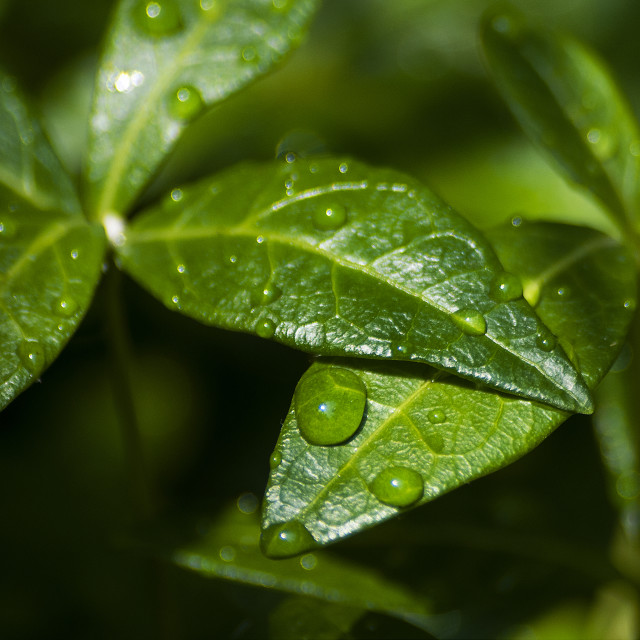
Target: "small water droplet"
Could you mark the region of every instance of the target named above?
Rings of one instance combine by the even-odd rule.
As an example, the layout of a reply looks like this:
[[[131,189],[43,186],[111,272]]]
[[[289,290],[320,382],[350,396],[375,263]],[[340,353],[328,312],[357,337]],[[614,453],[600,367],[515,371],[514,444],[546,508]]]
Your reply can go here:
[[[266,286],[258,287],[251,292],[251,303],[253,307],[271,304],[280,298],[282,294],[282,290],[274,284],[267,284]]]
[[[554,294],[556,297],[565,299],[566,298],[570,295],[570,291],[569,287],[563,286],[557,288],[554,292]]]
[[[280,452],[278,451],[273,451],[270,457],[269,462],[270,469],[273,470],[279,466],[280,465],[282,461],[282,457]]]
[[[180,299],[178,295],[174,295],[171,299],[172,303],[176,305],[179,305],[180,301]]]
[[[444,423],[447,419],[447,415],[444,411],[437,409],[433,409],[428,414],[428,419],[431,423],[436,424],[440,424]]]
[[[552,351],[556,347],[557,343],[557,339],[553,334],[546,330],[542,328],[538,333],[536,337],[536,343],[537,347],[543,351],[548,352]]]
[[[26,369],[32,374],[34,374],[42,369],[45,363],[45,356],[43,348],[37,341],[31,340],[23,340],[18,347],[17,353],[25,369]]]
[[[634,311],[636,306],[636,301],[632,299],[626,299],[623,304],[623,308]]]
[[[229,545],[226,545],[220,548],[219,555],[220,559],[226,562],[232,562],[236,556],[236,552],[235,548]]]
[[[148,1],[144,0],[137,2],[134,6],[134,19],[144,32],[152,36],[167,36],[175,33],[182,28],[182,21],[178,4],[175,0]]]
[[[170,196],[171,200],[175,202],[179,202],[183,197],[183,193],[182,189],[178,188],[176,188],[171,191]]]
[[[391,347],[391,357],[401,359],[410,357],[411,353],[411,349],[409,343],[402,341],[398,342],[392,342]]]
[[[523,222],[523,218],[520,216],[514,216],[511,221],[512,226],[517,228],[521,226]]]
[[[519,279],[514,275],[507,272],[503,272],[495,277],[491,286],[491,297],[498,302],[509,302],[520,298],[523,294],[523,288]]]
[[[594,152],[602,162],[610,159],[617,149],[617,141],[613,136],[598,128],[594,127],[587,132],[587,140],[592,146]]]
[[[268,319],[259,320],[256,325],[255,330],[256,334],[260,337],[266,339],[272,338],[275,334],[276,328],[276,324],[272,320],[267,318]]]
[[[334,445],[342,443],[352,437],[362,423],[366,406],[366,386],[360,377],[350,370],[339,367],[328,367],[303,376],[297,386],[294,395],[294,408],[299,430],[305,440],[314,445]]]
[[[73,299],[66,297],[62,297],[54,303],[53,308],[53,312],[65,317],[69,317],[73,316],[76,312],[78,308],[77,303]]]
[[[251,46],[247,47],[243,48],[241,55],[243,61],[250,63],[256,63],[260,60],[257,52],[255,48]]]
[[[456,311],[451,316],[454,323],[464,334],[471,336],[476,336],[485,335],[487,328],[486,321],[483,315],[478,310],[468,308]]]
[[[297,158],[296,154],[292,152],[288,152],[285,156],[285,159],[286,163],[291,164],[296,162]]]
[[[424,491],[424,483],[421,475],[416,471],[411,468],[398,466],[385,469],[376,476],[370,486],[371,492],[382,502],[391,506],[398,507],[406,507],[411,505],[418,501],[422,496]]]
[[[284,558],[294,556],[313,548],[317,545],[314,539],[304,525],[298,521],[292,520],[292,521],[274,524],[269,527],[262,532],[260,540],[260,544],[264,554],[273,558]]]
[[[171,116],[176,119],[186,121],[191,121],[201,113],[205,109],[205,104],[201,94],[193,85],[183,85],[173,91],[170,95],[168,105],[168,110]]]
[[[259,244],[263,244],[265,239],[264,236],[260,235],[256,237],[256,243]]]
[[[306,554],[300,558],[300,564],[303,569],[310,571],[314,569],[317,565],[317,557],[313,554]]]
[[[10,220],[0,220],[0,240],[8,240],[14,238],[16,234],[16,225]]]
[[[229,256],[229,263],[233,264],[237,263],[238,258],[237,257],[235,254],[233,254]]]
[[[313,223],[316,228],[320,230],[336,230],[343,226],[347,220],[347,213],[345,208],[341,204],[334,203],[334,204],[327,206],[326,205],[320,206],[315,210],[313,217]]]
[[[186,266],[183,264],[178,264],[176,268],[178,272],[178,273],[183,274],[186,272]]]
[[[239,511],[244,514],[249,515],[255,513],[258,507],[258,500],[255,494],[247,492],[240,495],[236,501],[236,505]]]
[[[348,164],[345,162],[344,162],[340,164],[338,168],[340,173],[342,173],[343,174],[348,172],[349,168]]]
[[[75,249],[70,252],[70,256],[72,260],[77,260],[79,256],[79,253],[77,249]]]

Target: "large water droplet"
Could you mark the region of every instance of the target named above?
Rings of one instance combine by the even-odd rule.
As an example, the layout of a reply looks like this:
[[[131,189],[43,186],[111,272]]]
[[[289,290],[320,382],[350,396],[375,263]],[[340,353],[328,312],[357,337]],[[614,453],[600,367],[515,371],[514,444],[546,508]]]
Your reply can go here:
[[[536,343],[537,347],[543,351],[548,352],[552,351],[557,345],[557,340],[555,336],[546,329],[540,329],[536,337]]]
[[[317,546],[314,539],[302,523],[294,520],[287,522],[272,525],[262,532],[260,542],[263,553],[268,556],[274,558],[284,558],[294,556],[311,549]]]
[[[268,319],[259,320],[256,325],[255,330],[257,335],[262,338],[268,339],[274,336],[276,328],[276,324],[272,320],[267,318]]]
[[[66,297],[62,297],[55,302],[53,306],[53,312],[65,317],[69,317],[73,316],[76,312],[78,308],[78,304],[72,298]]]
[[[282,457],[280,452],[278,451],[273,451],[270,457],[269,462],[270,469],[273,470],[279,466],[280,465],[282,461]]]
[[[444,411],[437,409],[433,409],[428,414],[428,420],[433,424],[440,424],[444,423],[447,419],[447,415]]]
[[[148,34],[154,36],[164,36],[173,34],[180,30],[182,26],[182,21],[178,4],[175,0],[167,0],[149,1],[143,0],[138,2],[134,6],[134,18],[136,23]]]
[[[18,345],[17,353],[23,365],[30,373],[34,374],[43,368],[45,363],[45,356],[43,348],[37,341],[31,340],[25,340]]]
[[[186,121],[192,120],[200,114],[204,110],[205,104],[199,91],[191,85],[185,85],[176,89],[170,94],[168,104],[168,110],[171,116],[176,119]]]
[[[336,445],[349,439],[358,429],[363,419],[366,405],[366,386],[360,377],[350,370],[338,367],[329,367],[302,377],[294,393],[294,407],[299,431],[306,441],[315,445]]]
[[[398,466],[388,468],[379,473],[370,485],[370,489],[375,496],[382,502],[391,506],[398,507],[407,507],[419,500],[423,496],[424,486],[422,477],[419,473],[412,469]]]
[[[523,288],[519,278],[512,274],[504,272],[495,277],[491,286],[491,295],[494,300],[498,302],[510,302],[523,296]]]
[[[334,230],[343,226],[347,219],[347,213],[345,208],[339,204],[335,203],[328,206],[324,205],[317,208],[314,213],[313,218],[314,226],[320,230]]]
[[[487,328],[486,321],[483,315],[478,310],[468,308],[456,311],[452,315],[452,319],[455,324],[461,331],[467,335],[474,336],[485,335]]]

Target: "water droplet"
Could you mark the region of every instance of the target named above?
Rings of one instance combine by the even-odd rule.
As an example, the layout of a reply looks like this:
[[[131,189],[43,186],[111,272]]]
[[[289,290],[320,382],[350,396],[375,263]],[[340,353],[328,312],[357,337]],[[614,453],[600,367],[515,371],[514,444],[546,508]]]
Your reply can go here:
[[[410,357],[411,353],[411,349],[409,343],[402,341],[400,342],[392,342],[391,347],[391,357],[401,359]]]
[[[266,286],[258,287],[251,293],[251,301],[252,307],[271,304],[280,298],[282,294],[282,290],[274,284],[267,284]]]
[[[345,174],[343,173],[347,173],[349,168],[347,163],[345,162],[344,162],[340,164],[338,168],[340,173]]]
[[[557,343],[557,339],[553,334],[546,330],[542,328],[538,333],[536,337],[536,343],[537,347],[543,351],[548,352],[552,351],[556,347]]]
[[[558,287],[554,292],[554,295],[559,298],[563,298],[564,299],[568,297],[570,293],[570,291],[569,287],[564,286],[560,286],[562,287]]]
[[[170,114],[173,118],[185,121],[191,121],[200,114],[205,109],[205,103],[199,91],[191,85],[185,85],[178,88],[171,93],[168,104],[168,109]]]
[[[512,226],[517,228],[521,226],[523,222],[523,218],[520,216],[514,216],[511,221]]]
[[[263,320],[259,320],[256,325],[255,330],[257,335],[262,338],[268,339],[274,336],[276,329],[276,324],[272,320],[267,318]]]
[[[343,226],[347,219],[347,214],[346,209],[341,205],[336,203],[328,206],[321,206],[316,209],[313,216],[313,223],[316,228],[320,230],[335,230]]]
[[[77,249],[75,249],[70,252],[70,256],[72,260],[77,260],[79,255],[79,253]]]
[[[294,556],[317,546],[315,541],[309,532],[302,523],[292,520],[292,521],[280,523],[272,525],[262,532],[260,540],[260,544],[264,554],[273,558],[282,558]]]
[[[172,303],[176,305],[179,305],[180,301],[180,299],[178,295],[174,295],[171,299]]]
[[[236,556],[236,552],[235,548],[229,545],[226,545],[220,548],[219,557],[225,562],[232,562]]]
[[[632,299],[628,299],[624,301],[623,306],[626,309],[634,311],[636,306],[636,301]]]
[[[366,388],[363,381],[355,372],[339,367],[329,367],[303,376],[296,388],[294,395],[294,407],[299,431],[306,441],[315,445],[336,445],[349,439],[358,429],[363,420],[366,404]]]
[[[255,494],[248,492],[240,495],[236,501],[236,505],[239,511],[244,514],[249,515],[253,513],[257,510],[258,506],[258,500]]]
[[[176,268],[178,272],[178,273],[183,274],[186,272],[186,266],[183,264],[178,264]]]
[[[235,264],[236,263],[238,259],[236,255],[234,254],[233,254],[229,256],[229,261],[231,264]]]
[[[16,225],[12,221],[8,220],[2,220],[0,223],[0,240],[8,240],[14,238],[16,234]]]
[[[45,356],[43,348],[37,341],[31,340],[24,340],[18,347],[17,353],[24,367],[32,374],[36,373],[44,367],[45,361]]]
[[[282,458],[281,453],[277,451],[273,451],[270,457],[269,462],[270,469],[273,470],[278,467],[281,463],[282,462]]]
[[[442,424],[447,420],[447,416],[445,412],[441,410],[435,409],[428,412],[428,418],[431,423],[436,424]]]
[[[523,288],[519,278],[512,274],[504,272],[494,278],[491,287],[491,295],[494,300],[498,302],[510,302],[523,296]]]
[[[452,314],[452,319],[455,325],[465,334],[471,336],[476,336],[485,335],[487,328],[486,321],[483,315],[478,310],[466,308],[457,311]]]
[[[53,312],[66,317],[70,317],[74,315],[78,308],[77,303],[73,299],[66,297],[62,297],[54,303],[53,308]]]
[[[148,1],[144,0],[137,2],[134,6],[134,18],[136,22],[142,29],[146,33],[153,36],[167,36],[175,33],[182,28],[182,21],[177,1],[175,0]]]
[[[295,162],[296,162],[297,158],[296,154],[292,152],[290,152],[285,155],[285,159],[286,163],[291,164]]]
[[[384,470],[378,474],[370,485],[370,489],[375,496],[382,502],[391,506],[400,507],[406,507],[412,505],[422,497],[424,489],[424,485],[422,477],[418,472],[410,468],[404,467],[392,467]]]
[[[314,569],[317,565],[317,557],[313,554],[306,554],[300,558],[300,564],[303,569],[310,571]]]
[[[243,48],[241,56],[243,61],[250,63],[257,63],[259,60],[258,54],[255,48],[251,46]]]

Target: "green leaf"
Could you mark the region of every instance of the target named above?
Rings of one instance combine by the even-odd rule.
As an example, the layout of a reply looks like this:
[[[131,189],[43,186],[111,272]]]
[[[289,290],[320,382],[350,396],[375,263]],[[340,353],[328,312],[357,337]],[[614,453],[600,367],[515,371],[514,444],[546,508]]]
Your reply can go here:
[[[590,51],[573,39],[535,30],[524,25],[517,16],[508,14],[491,15],[485,22],[482,33],[485,55],[499,89],[520,124],[531,139],[549,151],[559,166],[571,180],[589,189],[610,211],[619,224],[628,218],[637,229],[640,206],[640,135],[637,122],[606,66]]]
[[[306,441],[293,404],[285,421],[271,461],[272,468],[263,506],[262,550],[274,557],[284,557],[338,540],[433,499],[472,480],[506,466],[535,447],[570,415],[563,411],[476,386],[421,365],[409,363],[374,363],[339,359],[315,362],[302,379],[341,368],[360,377],[366,388],[367,402],[362,424],[351,440],[336,446],[316,446]],[[498,252],[512,272],[521,277],[526,288],[536,283],[537,310],[584,373],[593,388],[617,356],[629,325],[635,300],[635,276],[633,258],[616,242],[593,230],[542,223],[495,231],[490,235]],[[330,390],[325,398],[318,399],[318,408],[333,401]]]
[[[144,0],[122,0],[118,6],[99,69],[90,126],[89,150],[86,171],[89,207],[93,217],[101,220],[105,215],[125,213],[190,121],[267,71],[300,41],[305,27],[317,4],[317,0],[166,0],[151,3]]]
[[[125,269],[169,307],[211,325],[253,333],[316,354],[419,360],[511,392],[567,409],[588,412],[592,410],[590,394],[584,382],[560,349],[540,349],[539,336],[549,332],[516,289],[506,294],[496,289],[506,274],[484,236],[426,188],[396,171],[372,168],[357,162],[328,159],[308,162],[289,158],[290,162],[239,166],[193,187],[175,190],[160,204],[135,219],[118,251]]]
[[[88,224],[81,214],[72,184],[55,156],[37,123],[31,117],[11,78],[0,76],[0,346],[0,409],[5,406],[36,379],[46,366],[52,362],[77,327],[87,308],[100,275],[105,243],[102,228]]]
[[[426,601],[370,570],[322,552],[307,554],[300,558],[278,561],[267,559],[259,549],[260,527],[256,514],[246,509],[240,501],[239,508],[228,509],[218,521],[207,527],[208,531],[197,541],[184,544],[171,553],[171,562],[207,577],[214,577],[316,598],[330,602],[355,608],[383,612],[411,622],[426,629],[437,623],[429,617]]]

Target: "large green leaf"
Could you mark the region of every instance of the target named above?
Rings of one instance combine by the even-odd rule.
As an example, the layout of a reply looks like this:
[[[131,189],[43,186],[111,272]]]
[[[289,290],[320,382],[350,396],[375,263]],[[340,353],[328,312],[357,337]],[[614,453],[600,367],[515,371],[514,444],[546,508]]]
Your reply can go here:
[[[110,213],[123,214],[172,147],[187,124],[207,108],[219,102],[271,68],[283,55],[299,42],[306,24],[317,4],[317,0],[163,0],[152,2],[143,0],[120,0],[99,69],[90,126],[89,151],[86,170],[89,207],[93,217],[100,219]]]
[[[241,166],[192,187],[174,190],[162,203],[135,220],[118,250],[125,269],[168,306],[208,324],[255,333],[316,354],[419,360],[505,390],[566,409],[590,412],[591,398],[584,381],[560,349],[543,342],[548,331],[523,298],[519,286],[499,288],[510,280],[483,236],[423,186],[395,170],[375,169],[356,162],[327,159],[309,162],[291,161]]]
[[[277,443],[263,509],[263,549],[275,558],[299,553],[318,544],[326,544],[387,519],[409,508],[429,501],[465,483],[499,469],[530,451],[568,417],[568,413],[533,402],[476,386],[416,364],[337,360],[316,362],[303,377]],[[597,232],[581,228],[541,223],[495,231],[491,237],[500,256],[530,290],[535,281],[537,307],[543,320],[551,326],[594,387],[615,359],[625,336],[635,303],[635,275],[633,258],[617,243]],[[363,380],[367,396],[366,412],[351,418],[352,404],[328,385],[313,397],[320,417],[333,409],[335,421],[353,420],[358,431],[346,442],[332,446],[312,445],[305,439],[307,414],[297,415],[298,407],[307,407],[308,381],[327,374],[335,375],[336,370],[347,371]]]
[[[637,123],[628,105],[606,67],[594,54],[572,39],[538,31],[524,25],[516,15],[498,13],[485,21],[482,35],[486,58],[500,90],[523,129],[535,142],[548,150],[570,179],[586,187],[601,200],[619,222],[628,217],[637,227],[640,202],[640,134]]]
[[[55,358],[78,325],[86,310],[99,277],[105,243],[102,228],[88,224],[82,215],[73,187],[36,122],[31,118],[11,78],[0,75],[0,408],[6,406],[14,397],[35,380],[44,368]]]

